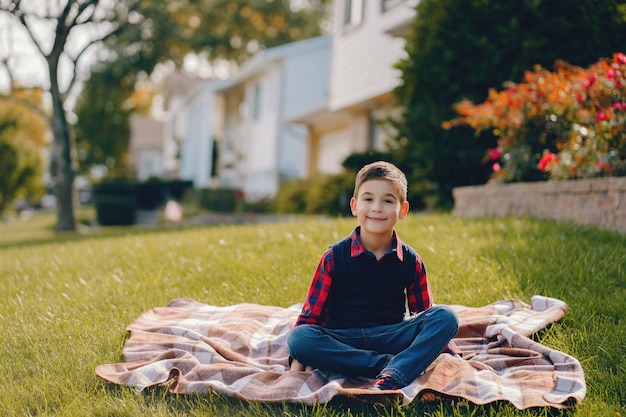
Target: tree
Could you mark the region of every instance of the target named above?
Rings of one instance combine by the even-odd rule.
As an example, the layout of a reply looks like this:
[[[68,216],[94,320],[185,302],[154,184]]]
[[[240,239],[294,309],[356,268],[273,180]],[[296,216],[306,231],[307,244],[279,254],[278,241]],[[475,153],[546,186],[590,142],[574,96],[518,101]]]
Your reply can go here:
[[[482,0],[452,0],[448,1],[422,0],[416,7],[417,14],[406,45],[407,57],[398,65],[402,73],[402,82],[395,92],[399,102],[404,108],[401,118],[393,123],[398,132],[395,142],[395,152],[399,165],[403,166],[412,184],[426,184],[421,191],[437,195],[437,205],[448,208],[452,202],[452,188],[456,186],[485,183],[491,174],[490,166],[481,162],[489,148],[496,147],[496,138],[487,131],[476,137],[473,130],[467,127],[459,127],[449,130],[442,129],[442,122],[454,118],[453,104],[465,99],[475,102],[483,102],[490,88],[498,88],[504,81],[521,79],[525,70],[530,70],[537,64],[550,68],[558,58],[579,66],[587,66],[604,56],[610,56],[621,49],[626,42],[625,2],[615,0],[584,0],[573,2],[566,0],[525,0],[513,2],[493,2]]]
[[[42,176],[43,168],[42,151],[46,145],[46,137],[48,133],[47,124],[38,114],[34,114],[30,108],[20,103],[16,104],[5,100],[0,100],[0,216],[4,213],[10,203],[18,196],[23,196],[34,200],[42,194],[43,190]],[[22,91],[19,97],[37,105],[41,105],[41,90]]]
[[[138,83],[144,87],[157,63],[169,62],[180,68],[186,57],[193,55],[216,68],[221,65],[231,68],[242,62],[257,50],[319,35],[326,15],[326,0],[310,0],[299,2],[300,8],[294,8],[295,3],[289,0],[258,1],[244,0],[189,0],[174,2],[158,2],[142,4],[141,14],[160,23],[152,28],[149,35],[135,27],[108,39],[100,55],[98,64],[92,69],[91,76],[86,82],[75,107],[78,119],[75,125],[79,159],[84,170],[94,164],[105,165],[114,176],[126,171],[130,116],[141,109],[141,100],[136,100]]]
[[[118,34],[131,25],[145,27],[146,21],[136,11],[142,0],[109,1],[91,0],[42,1],[0,0],[0,13],[7,17],[10,24],[4,29],[7,43],[15,36],[28,41],[45,65],[46,90],[49,94],[53,114],[49,115],[38,106],[31,106],[49,121],[53,135],[50,165],[50,176],[57,203],[57,231],[76,230],[76,193],[74,187],[76,168],[75,148],[67,118],[66,107],[67,100],[78,80],[79,66],[88,52],[93,46],[114,35]],[[24,45],[20,44],[20,50],[11,49],[1,60],[5,72],[9,79],[9,88],[15,91],[17,83],[15,76],[19,65],[19,56]],[[6,94],[3,96],[20,101],[14,95]]]

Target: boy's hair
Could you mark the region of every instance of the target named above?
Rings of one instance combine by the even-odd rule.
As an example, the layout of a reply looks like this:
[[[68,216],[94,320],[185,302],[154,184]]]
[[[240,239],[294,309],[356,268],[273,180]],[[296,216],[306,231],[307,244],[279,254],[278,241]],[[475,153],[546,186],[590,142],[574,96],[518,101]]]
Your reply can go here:
[[[407,200],[407,180],[405,174],[393,164],[383,161],[378,161],[373,163],[366,165],[360,169],[356,176],[354,192],[354,197],[357,197],[360,186],[367,181],[377,179],[381,179],[390,181],[398,187],[400,194],[400,199],[402,203]]]

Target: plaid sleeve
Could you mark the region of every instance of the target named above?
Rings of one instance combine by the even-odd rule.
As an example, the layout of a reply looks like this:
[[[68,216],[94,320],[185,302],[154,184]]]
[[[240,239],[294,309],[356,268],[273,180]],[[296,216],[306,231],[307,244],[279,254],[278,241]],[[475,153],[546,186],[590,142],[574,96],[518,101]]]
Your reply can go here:
[[[332,278],[329,272],[333,270],[334,263],[332,249],[328,249],[324,254],[318,265],[304,302],[301,312],[296,321],[296,326],[303,324],[315,324],[323,326],[326,320],[326,316],[328,309],[328,298],[332,282]]]
[[[429,309],[433,304],[431,291],[427,277],[426,269],[424,263],[418,255],[416,262],[416,269],[413,281],[407,288],[408,307],[411,313],[418,313]]]

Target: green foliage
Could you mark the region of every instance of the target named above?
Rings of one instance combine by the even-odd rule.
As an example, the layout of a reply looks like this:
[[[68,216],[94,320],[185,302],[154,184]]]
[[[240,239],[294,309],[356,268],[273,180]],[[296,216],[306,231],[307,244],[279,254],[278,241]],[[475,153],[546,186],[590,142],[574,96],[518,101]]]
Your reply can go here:
[[[510,297],[528,301],[535,293],[562,299],[570,308],[563,320],[535,336],[537,341],[576,357],[585,369],[588,391],[584,404],[568,410],[546,409],[519,411],[507,404],[476,406],[464,402],[416,403],[403,407],[392,405],[381,407],[340,399],[313,407],[298,404],[250,403],[216,394],[172,395],[164,388],[147,389],[139,394],[135,389],[113,386],[98,378],[93,371],[100,364],[121,362],[126,327],[147,310],[168,304],[173,298],[190,297],[204,303],[221,306],[247,302],[286,307],[302,301],[321,253],[335,240],[348,234],[355,225],[354,219],[326,220],[312,219],[276,224],[150,230],[129,228],[90,231],[77,234],[53,234],[54,220],[51,214],[26,222],[0,223],[0,292],[4,297],[0,306],[3,364],[0,368],[0,400],[3,415],[108,416],[199,416],[426,417],[545,417],[549,416],[588,417],[625,415],[626,407],[626,358],[623,353],[625,330],[626,237],[592,228],[527,219],[467,219],[444,215],[411,215],[397,224],[400,236],[419,252],[427,266],[436,302],[480,306]]]
[[[241,211],[244,196],[242,191],[238,189],[226,188],[215,188],[217,189],[204,188],[196,191],[196,194],[199,206],[204,209],[213,212],[219,212],[232,213]]]
[[[410,182],[423,184],[424,191],[436,196],[435,204],[446,207],[452,203],[451,190],[456,186],[484,183],[490,177],[491,167],[482,162],[486,150],[496,146],[496,138],[488,132],[476,138],[472,129],[465,127],[443,130],[440,123],[455,117],[452,105],[465,98],[475,102],[483,101],[489,88],[498,87],[506,80],[519,80],[525,71],[537,64],[547,67],[559,59],[578,65],[586,66],[621,49],[626,42],[626,21],[623,14],[618,12],[618,6],[623,2],[615,0],[585,0],[573,2],[567,0],[499,2],[458,0],[454,1],[421,0],[416,7],[417,14],[406,45],[407,57],[398,66],[402,73],[402,84],[396,89],[396,95],[404,110],[401,118],[394,123],[398,133],[394,152],[399,165],[403,165]]]
[[[324,214],[336,216],[341,215],[345,216],[351,214],[349,203],[354,191],[354,173],[350,172],[346,172],[338,174],[325,176],[321,176],[311,183],[306,195],[305,200],[306,207],[305,214]]]
[[[499,91],[490,90],[488,99],[477,106],[466,100],[454,106],[461,117],[444,124],[447,128],[460,124],[469,125],[478,132],[489,130],[499,139],[497,148],[491,150],[485,158],[494,168],[493,177],[507,182],[549,179],[556,180],[626,175],[626,55],[617,52],[611,59],[603,59],[586,69],[560,62],[555,65],[555,71],[551,72],[539,67],[525,74],[524,81],[518,84],[507,83],[507,89]]]
[[[74,110],[77,116],[77,121],[74,126],[79,164],[79,168],[82,173],[88,173],[90,168],[96,165],[101,165],[107,167],[109,175],[115,177],[126,177],[128,172],[127,157],[130,133],[130,117],[134,109],[124,105],[129,98],[132,91],[121,87],[116,75],[107,72],[108,68],[103,68],[101,72],[93,71],[89,79],[84,85],[81,93],[77,100]]]
[[[272,210],[278,213],[286,213],[303,214],[306,210],[306,196],[309,188],[314,181],[314,179],[299,179],[282,183],[277,193],[272,200],[270,206]]]
[[[343,168],[356,174],[362,167],[368,164],[379,161],[384,161],[391,162],[393,157],[391,153],[375,150],[371,150],[364,152],[356,152],[351,154],[346,157],[342,164]]]
[[[44,187],[42,182],[43,164],[40,152],[42,150],[26,137],[23,127],[24,118],[20,118],[18,115],[4,114],[0,120],[0,218],[13,200],[20,196],[35,199],[41,195]]]
[[[335,216],[350,214],[349,201],[353,194],[355,173],[345,172],[340,174],[330,175],[322,175],[311,178],[291,181],[282,184],[276,196],[272,199],[271,206],[272,210],[279,213],[308,214],[319,215],[323,214]]]

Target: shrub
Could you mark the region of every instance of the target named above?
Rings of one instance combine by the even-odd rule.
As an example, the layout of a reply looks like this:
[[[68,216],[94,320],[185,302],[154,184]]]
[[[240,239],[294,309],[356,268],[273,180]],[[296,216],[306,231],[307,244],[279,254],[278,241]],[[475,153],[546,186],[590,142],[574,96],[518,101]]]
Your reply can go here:
[[[277,194],[273,199],[270,206],[272,210],[281,213],[311,214],[340,215],[350,215],[349,201],[352,196],[354,184],[354,172],[345,172],[340,174],[328,175],[321,175],[313,178],[290,181],[282,184]]]
[[[243,200],[243,193],[240,189],[226,188],[220,188],[212,189],[206,188],[197,190],[198,204],[204,209],[216,212],[240,212]]]
[[[277,193],[272,200],[270,206],[273,211],[280,213],[294,213],[301,214],[306,212],[306,195],[310,186],[313,181],[312,179],[299,179],[285,182],[281,185]]]
[[[165,183],[166,192],[168,199],[173,199],[180,202],[185,196],[189,190],[193,189],[193,181],[189,180],[170,180]]]
[[[626,55],[617,52],[611,59],[603,59],[585,69],[562,62],[557,62],[553,73],[538,66],[525,74],[524,81],[518,84],[510,83],[501,91],[490,90],[486,102],[476,105],[466,100],[457,104],[454,109],[462,116],[442,124],[444,128],[465,124],[470,126],[478,133],[490,129],[498,139],[498,148],[490,150],[483,160],[492,165],[494,178],[509,182],[548,179],[556,180],[594,177],[611,175],[620,176],[626,175]]]
[[[305,197],[306,207],[305,213],[310,214],[324,214],[336,216],[345,216],[350,215],[349,201],[353,194],[354,184],[354,173],[350,172],[346,172],[337,174],[317,177],[312,183]]]

